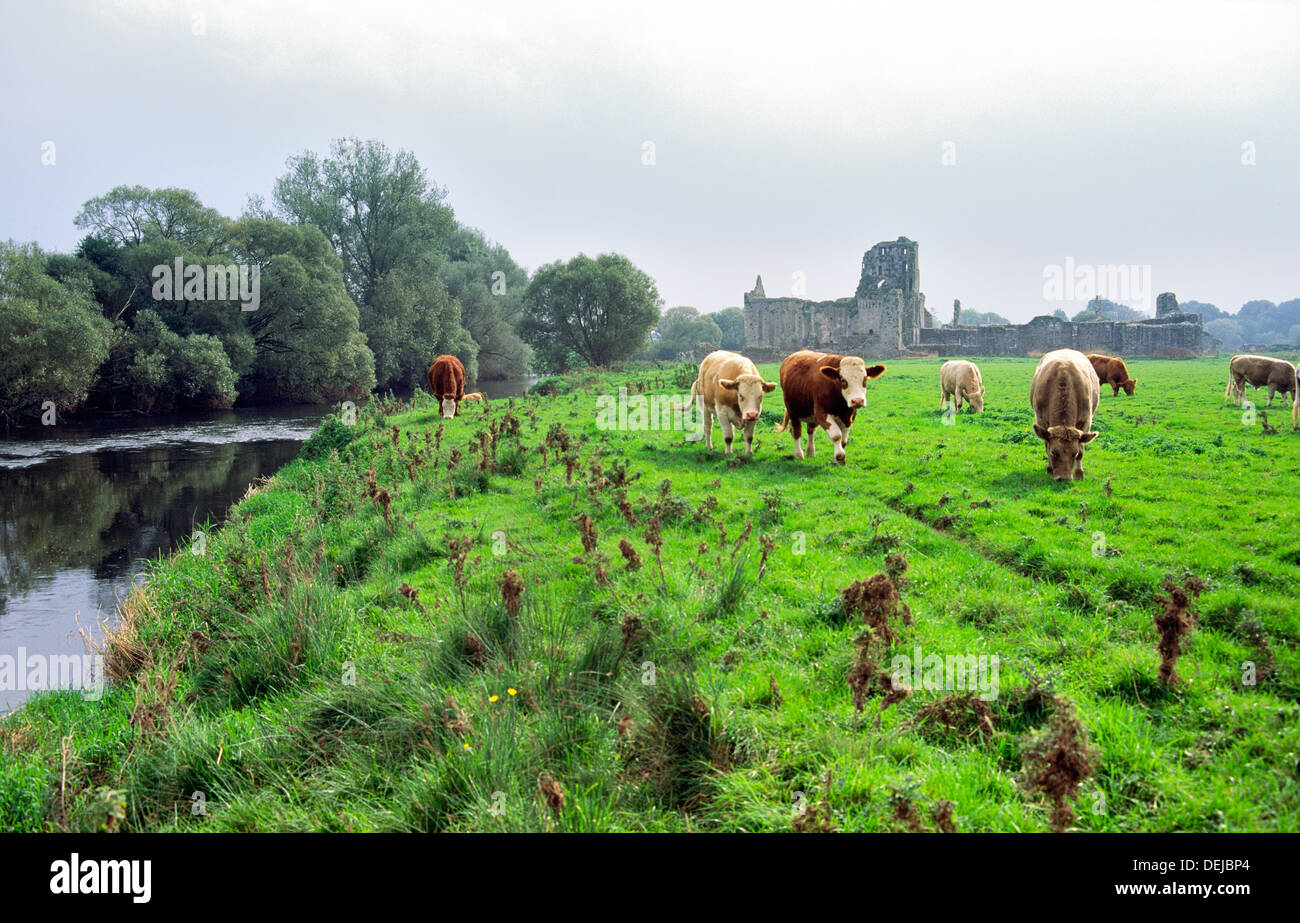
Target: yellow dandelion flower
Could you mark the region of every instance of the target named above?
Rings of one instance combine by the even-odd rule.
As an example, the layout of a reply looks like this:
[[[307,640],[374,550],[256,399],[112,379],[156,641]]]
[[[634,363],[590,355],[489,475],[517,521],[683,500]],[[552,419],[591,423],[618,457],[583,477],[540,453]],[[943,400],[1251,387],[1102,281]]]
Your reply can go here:
[[[508,693],[510,696],[514,696],[517,694],[517,690],[513,688],[508,688]]]
[[[499,700],[499,696],[494,694],[489,697],[489,701],[493,703],[497,702]]]
[[[463,749],[467,750],[471,749],[470,745],[466,742],[467,743],[463,743]]]

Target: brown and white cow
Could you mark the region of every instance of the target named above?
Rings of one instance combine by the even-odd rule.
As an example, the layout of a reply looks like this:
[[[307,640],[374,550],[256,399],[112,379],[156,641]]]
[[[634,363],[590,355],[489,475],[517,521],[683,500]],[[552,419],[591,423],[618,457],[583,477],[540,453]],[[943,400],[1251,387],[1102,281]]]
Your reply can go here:
[[[776,384],[764,380],[751,360],[734,352],[718,350],[711,353],[702,360],[697,377],[691,388],[690,398],[701,410],[707,449],[712,449],[713,421],[716,417],[721,426],[727,453],[731,453],[735,427],[743,427],[746,454],[752,454],[753,432],[761,414],[763,395],[776,389]],[[685,409],[689,404],[675,406],[675,410]]]
[[[786,409],[783,421],[777,431],[784,432],[793,424],[794,456],[800,460],[805,456],[801,444],[801,423],[808,426],[807,457],[813,457],[816,427],[825,429],[832,442],[837,463],[845,464],[844,443],[857,411],[866,405],[866,383],[881,376],[887,368],[882,364],[868,366],[861,357],[801,350],[790,355],[781,363],[779,375]]]
[[[967,404],[969,413],[980,413],[984,407],[984,387],[979,369],[974,363],[963,360],[951,360],[944,363],[940,368],[941,390],[941,407],[946,409],[952,399],[955,411],[960,411],[964,397]]]
[[[1031,405],[1035,414],[1034,433],[1044,441],[1048,457],[1047,469],[1056,481],[1084,479],[1081,463],[1084,446],[1099,434],[1091,430],[1092,419],[1099,403],[1100,385],[1097,373],[1083,353],[1072,349],[1058,349],[1045,354],[1036,368],[1031,387]]]
[[[1241,354],[1231,357],[1228,385],[1225,391],[1225,399],[1230,397],[1239,405],[1244,398],[1245,385],[1250,384],[1256,390],[1265,386],[1269,388],[1267,406],[1271,406],[1274,393],[1289,395],[1291,405],[1295,405],[1297,369],[1289,361],[1250,354]]]
[[[1113,389],[1113,396],[1117,396],[1122,387],[1128,396],[1133,396],[1137,380],[1131,379],[1123,359],[1097,354],[1088,354],[1087,358],[1097,374],[1101,385],[1110,384]]]
[[[443,354],[436,358],[428,370],[427,377],[431,392],[440,403],[442,416],[446,419],[452,419],[457,415],[459,403],[464,397],[465,370],[463,364],[456,356]]]

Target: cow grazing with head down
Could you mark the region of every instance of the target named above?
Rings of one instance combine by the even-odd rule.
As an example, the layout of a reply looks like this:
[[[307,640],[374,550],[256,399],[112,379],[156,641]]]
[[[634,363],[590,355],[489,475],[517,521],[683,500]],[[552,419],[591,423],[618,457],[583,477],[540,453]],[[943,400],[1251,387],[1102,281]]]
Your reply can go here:
[[[457,415],[459,404],[464,398],[465,369],[460,360],[454,355],[441,355],[433,361],[427,373],[427,377],[431,392],[439,402],[443,418],[452,419]]]
[[[794,457],[802,460],[805,454],[800,443],[802,423],[808,425],[807,457],[813,457],[816,427],[825,429],[832,442],[837,463],[845,464],[844,443],[857,411],[866,405],[866,383],[881,376],[887,368],[882,364],[867,366],[863,358],[801,350],[785,358],[780,367],[780,382],[786,407],[783,421],[777,431],[784,432],[793,425]]]
[[[1047,469],[1056,481],[1084,478],[1081,461],[1085,445],[1099,434],[1091,430],[1093,416],[1099,403],[1101,383],[1095,370],[1084,354],[1072,349],[1060,349],[1046,353],[1040,361],[1031,384],[1031,405],[1035,414],[1034,433],[1044,441],[1048,457]]]
[[[1250,384],[1256,390],[1265,386],[1269,388],[1267,406],[1271,406],[1274,393],[1281,393],[1290,397],[1290,402],[1294,407],[1297,394],[1297,370],[1289,361],[1250,354],[1242,354],[1231,357],[1228,385],[1225,391],[1225,399],[1231,396],[1235,404],[1240,404],[1244,397],[1245,385]]]
[[[1097,374],[1101,385],[1110,384],[1113,389],[1113,396],[1117,396],[1122,387],[1128,396],[1133,396],[1137,381],[1130,378],[1123,359],[1097,354],[1088,354],[1086,358],[1092,365]]]
[[[960,411],[964,398],[968,406],[968,413],[980,413],[984,407],[984,388],[979,369],[974,363],[963,360],[951,360],[944,363],[940,368],[941,388],[941,407],[947,408],[951,399],[955,411]]]
[[[701,363],[697,377],[691,388],[690,399],[700,405],[707,448],[712,449],[713,421],[716,417],[721,426],[727,453],[731,453],[735,427],[743,427],[746,453],[751,455],[754,429],[761,414],[763,395],[776,389],[776,384],[764,380],[751,360],[734,352],[718,350],[709,354]],[[684,410],[689,404],[675,406],[674,410]]]

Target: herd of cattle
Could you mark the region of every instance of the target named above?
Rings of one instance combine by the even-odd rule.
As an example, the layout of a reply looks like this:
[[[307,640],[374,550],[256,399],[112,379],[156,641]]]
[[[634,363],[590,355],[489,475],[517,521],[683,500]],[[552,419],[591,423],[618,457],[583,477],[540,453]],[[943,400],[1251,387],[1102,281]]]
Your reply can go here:
[[[1083,447],[1099,434],[1091,429],[1103,383],[1132,397],[1136,384],[1121,358],[1058,349],[1041,356],[1030,386],[1030,403],[1035,415],[1034,432],[1045,444],[1048,472],[1058,481],[1083,479]],[[802,350],[788,355],[780,365],[779,380],[786,411],[777,432],[792,432],[795,459],[814,456],[816,429],[824,429],[832,442],[836,463],[845,464],[845,442],[858,410],[866,405],[866,385],[886,372],[885,364],[868,365],[861,357]],[[713,449],[713,419],[719,422],[728,454],[737,428],[743,429],[746,453],[753,453],[753,433],[762,411],[763,396],[776,389],[777,383],[765,381],[750,358],[720,349],[702,360],[687,403],[674,406],[676,412],[696,403],[702,414],[706,446]],[[1268,388],[1268,407],[1276,392],[1288,396],[1294,427],[1300,420],[1300,384],[1295,366],[1284,360],[1254,355],[1238,355],[1231,358],[1226,396],[1241,404],[1246,384]],[[984,410],[984,387],[978,366],[967,360],[950,360],[940,368],[941,408],[957,412],[965,402],[969,414]],[[426,377],[444,418],[453,419],[461,401],[483,400],[481,393],[464,394],[465,369],[456,356],[441,355],[431,364]],[[808,428],[806,453],[801,442],[803,426]]]

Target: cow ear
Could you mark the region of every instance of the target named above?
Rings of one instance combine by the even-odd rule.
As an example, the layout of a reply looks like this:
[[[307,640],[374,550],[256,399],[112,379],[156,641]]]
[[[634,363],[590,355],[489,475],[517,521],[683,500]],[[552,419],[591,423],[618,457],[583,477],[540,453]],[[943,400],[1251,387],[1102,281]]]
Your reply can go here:
[[[1033,425],[1033,429],[1036,435],[1043,440],[1047,440],[1049,437],[1048,431],[1036,422]]]
[[[1085,444],[1098,436],[1098,432],[1093,431],[1093,432],[1082,433],[1079,440],[1081,444]]]
[[[883,375],[886,370],[886,366],[882,364],[878,364],[868,367],[866,370],[866,378],[869,380],[873,380]]]
[[[734,379],[719,379],[718,385],[724,389],[729,390],[738,390],[738,382]]]
[[[820,366],[820,372],[826,377],[834,381],[838,381],[841,378],[839,369],[831,366]]]
[[[776,389],[777,383],[764,381],[761,386],[764,393],[770,393]]]

